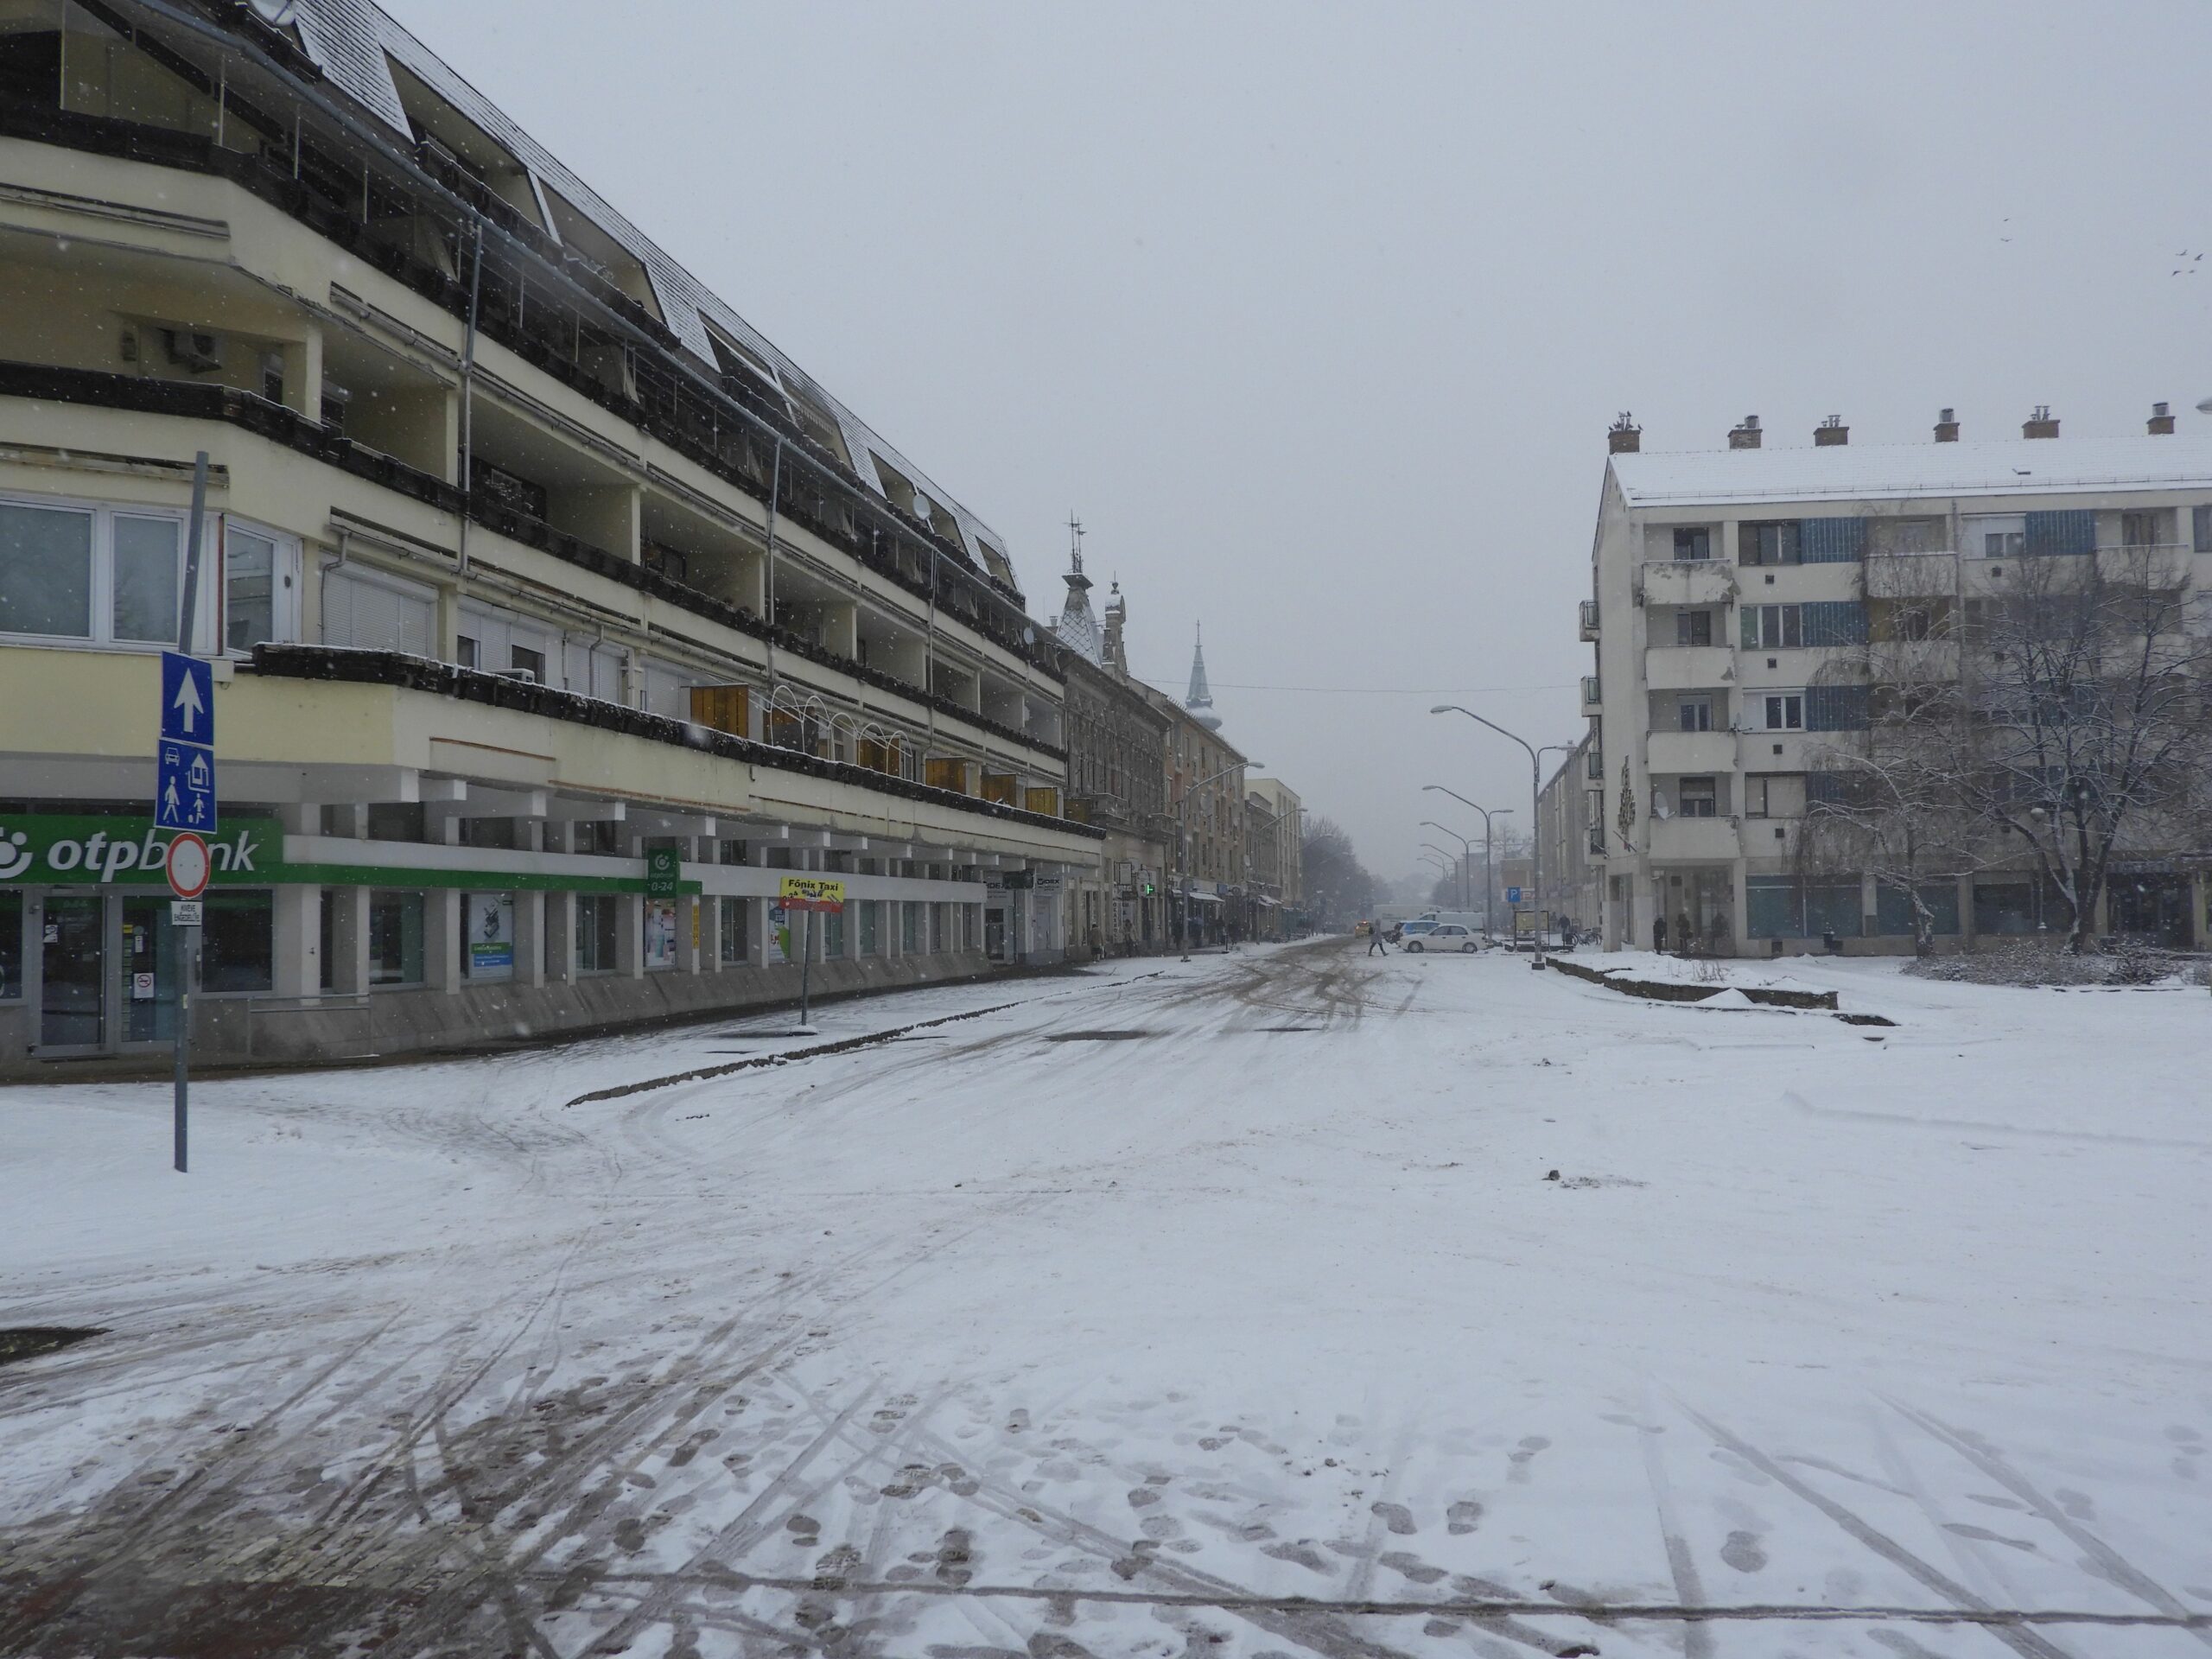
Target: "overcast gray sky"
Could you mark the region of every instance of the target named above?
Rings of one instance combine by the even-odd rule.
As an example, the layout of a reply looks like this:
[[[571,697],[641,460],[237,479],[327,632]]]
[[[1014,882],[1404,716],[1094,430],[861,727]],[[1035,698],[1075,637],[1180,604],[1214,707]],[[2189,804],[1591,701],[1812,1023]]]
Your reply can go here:
[[[1091,573],[1123,582],[1136,671],[1179,691],[1199,619],[1226,734],[1347,829],[1380,874],[1414,868],[1427,780],[1529,813],[1525,757],[1466,721],[1426,713],[1445,690],[1541,743],[1577,736],[1575,600],[1584,594],[1607,422],[1632,409],[1651,449],[1712,448],[1749,411],[1784,446],[1839,412],[1858,443],[1925,442],[1939,405],[1956,405],[1968,437],[2014,435],[2031,404],[2050,403],[2069,436],[2137,434],[2153,398],[2190,408],[2212,391],[2212,276],[2170,274],[2212,244],[2204,161],[2212,152],[2212,10],[2200,3],[1726,5],[733,4],[710,0],[384,0],[401,19],[963,503],[1007,536],[1033,614],[1057,614],[1070,510],[1084,517]]]

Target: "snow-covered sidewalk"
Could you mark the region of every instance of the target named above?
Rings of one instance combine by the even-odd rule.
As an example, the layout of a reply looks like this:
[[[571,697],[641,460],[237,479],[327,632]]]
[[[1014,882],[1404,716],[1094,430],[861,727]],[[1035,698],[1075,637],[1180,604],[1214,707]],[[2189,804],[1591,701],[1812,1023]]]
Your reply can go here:
[[[379,1636],[385,1652],[1321,1655],[1907,1655],[2167,1656],[2207,1645],[2212,1382],[2204,995],[2076,996],[1915,981],[1879,963],[1790,963],[1789,974],[1898,1023],[1867,1032],[1821,1015],[1641,1002],[1499,954],[1370,959],[1335,944],[917,994],[824,1011],[825,1039],[1009,1002],[1017,1006],[861,1049],[582,1105],[594,1090],[773,1048],[739,1023],[487,1058],[200,1085],[193,1175],[166,1170],[166,1093],[150,1085],[0,1091],[0,1324],[99,1324],[105,1337],[0,1372],[0,1652],[245,1650],[247,1637]]]

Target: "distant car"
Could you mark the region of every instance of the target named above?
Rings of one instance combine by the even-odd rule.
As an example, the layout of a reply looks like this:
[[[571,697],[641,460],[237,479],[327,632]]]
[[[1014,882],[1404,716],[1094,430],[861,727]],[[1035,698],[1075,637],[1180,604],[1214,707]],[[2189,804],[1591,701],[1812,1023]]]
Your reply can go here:
[[[1433,931],[1439,925],[1430,918],[1414,918],[1405,921],[1394,929],[1390,936],[1394,941],[1402,943],[1415,939]]]
[[[1454,950],[1472,954],[1480,949],[1480,940],[1471,929],[1458,923],[1441,923],[1427,925],[1426,931],[1416,934],[1412,930],[1422,924],[1408,923],[1405,950],[1411,953]]]

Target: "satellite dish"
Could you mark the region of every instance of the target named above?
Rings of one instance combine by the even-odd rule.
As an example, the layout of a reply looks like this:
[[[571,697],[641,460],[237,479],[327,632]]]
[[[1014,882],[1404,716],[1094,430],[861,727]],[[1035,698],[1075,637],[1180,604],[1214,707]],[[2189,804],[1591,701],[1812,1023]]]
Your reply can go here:
[[[931,520],[934,510],[929,499],[917,490],[912,495],[913,509],[916,517],[925,521]]]
[[[2196,408],[2200,413],[2212,414],[2212,397],[2209,397],[2196,403]]]

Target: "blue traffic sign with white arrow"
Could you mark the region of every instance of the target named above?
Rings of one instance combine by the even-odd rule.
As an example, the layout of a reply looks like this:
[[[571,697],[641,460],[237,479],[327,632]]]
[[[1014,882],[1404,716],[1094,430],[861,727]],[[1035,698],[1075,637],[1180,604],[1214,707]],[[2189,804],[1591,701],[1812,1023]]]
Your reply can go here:
[[[213,740],[212,665],[208,661],[173,652],[163,652],[161,659],[161,738],[212,747]]]
[[[180,653],[164,652],[161,660],[161,705],[155,810],[156,829],[208,832],[217,826],[217,802],[213,749],[214,724],[210,663]]]

